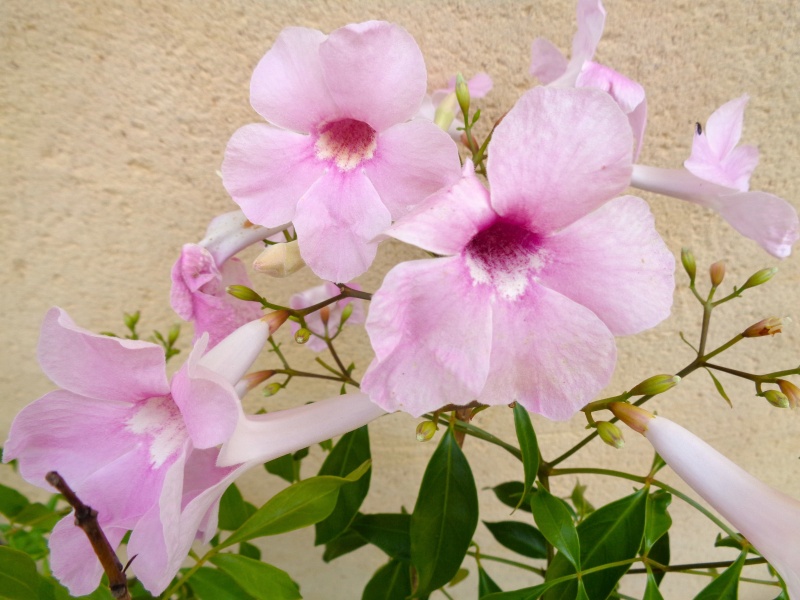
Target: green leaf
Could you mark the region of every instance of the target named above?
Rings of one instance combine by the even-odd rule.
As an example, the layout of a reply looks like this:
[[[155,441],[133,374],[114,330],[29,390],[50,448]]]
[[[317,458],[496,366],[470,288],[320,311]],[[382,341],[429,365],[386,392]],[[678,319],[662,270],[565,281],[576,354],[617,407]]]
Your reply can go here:
[[[67,514],[66,511],[55,511],[40,503],[37,502],[28,504],[17,513],[13,520],[19,524],[45,531],[50,531],[61,518]]]
[[[545,582],[535,586],[507,592],[494,593],[487,596],[481,596],[480,600],[536,600],[542,596],[546,591],[555,585],[553,582]]]
[[[261,560],[261,550],[256,546],[247,542],[241,542],[240,545],[239,553],[244,556],[257,560]]]
[[[739,579],[747,554],[746,552],[742,552],[735,562],[716,578],[697,595],[693,600],[736,600],[738,597],[738,589]]]
[[[524,474],[524,489],[528,490],[532,487],[537,475],[540,459],[538,444],[528,411],[517,401],[513,409],[515,428],[521,451]],[[525,496],[520,496],[515,509],[522,505]]]
[[[222,553],[212,557],[211,562],[232,577],[243,590],[257,600],[298,600],[302,599],[298,586],[285,571],[271,565],[238,554]]]
[[[455,575],[448,584],[448,587],[453,587],[465,579],[469,576],[469,570],[464,568],[459,568]]]
[[[448,428],[431,458],[422,479],[410,526],[411,557],[418,574],[417,594],[423,597],[450,581],[458,570],[465,556],[478,522],[478,499],[474,479],[468,463],[454,436],[452,429]]]
[[[720,395],[727,403],[733,409],[732,403],[730,399],[727,395],[722,385],[718,379],[713,373],[710,369],[706,368],[705,369],[711,377],[717,391]]]
[[[369,489],[371,472],[367,474],[356,482],[341,488],[334,511],[325,519],[315,525],[316,534],[315,545],[324,544],[339,536],[342,532],[346,530],[355,517]],[[332,475],[341,477],[352,471],[360,465],[371,458],[368,429],[366,425],[344,435],[329,454],[318,473],[322,476]]]
[[[226,490],[222,496],[220,501],[219,516],[219,529],[229,531],[233,531],[237,529],[255,512],[253,507],[245,502],[236,484],[231,484]]]
[[[714,545],[716,547],[729,547],[734,548],[738,550],[742,550],[742,546],[741,542],[734,538],[730,536],[721,537],[723,536],[718,533]],[[749,545],[748,548],[752,549]]]
[[[571,494],[571,499],[580,520],[582,520],[589,514],[595,510],[594,506],[585,499],[585,492],[588,486],[580,484],[578,480]]]
[[[339,557],[349,553],[369,543],[354,530],[349,530],[327,544],[323,556],[323,561],[327,563]]]
[[[313,477],[296,483],[281,491],[253,514],[241,527],[219,545],[220,550],[239,542],[263,536],[276,535],[311,525],[327,517],[334,509],[339,491],[342,486],[356,481],[370,469],[370,461],[363,464],[346,477],[324,476]]]
[[[351,527],[365,540],[381,549],[391,558],[407,561],[411,560],[411,540],[410,535],[411,515],[396,513],[384,513],[380,514],[359,515]]]
[[[599,508],[585,519],[577,528],[580,541],[580,562],[582,569],[588,569],[636,557],[644,535],[647,492],[645,488],[640,491]],[[613,590],[619,580],[631,566],[625,565],[601,570],[581,577],[590,598],[606,598]],[[574,568],[563,554],[556,554],[546,573],[546,580],[552,580],[575,572]],[[554,587],[546,593],[545,597],[549,600],[574,600],[578,591],[577,581],[573,580]]]
[[[653,546],[669,529],[673,521],[667,511],[672,498],[671,494],[663,490],[657,490],[647,496],[646,509],[645,529],[643,543],[643,554],[647,555],[649,551]]]
[[[412,592],[412,586],[410,574],[410,568],[408,564],[398,560],[392,560],[387,564],[381,567],[373,576],[367,584],[362,595],[362,600],[405,600]]]
[[[192,575],[188,582],[194,593],[200,600],[251,600],[253,597],[248,594],[236,583],[235,579],[218,569],[214,569],[207,567],[201,567]]]
[[[23,509],[29,504],[29,500],[25,496],[15,489],[0,484],[0,512],[11,521]]]
[[[17,550],[0,545],[0,563],[3,567],[0,571],[0,597],[9,600],[29,600],[38,598],[42,580],[36,569],[34,561],[27,555]]]
[[[479,564],[478,569],[478,597],[482,598],[487,595],[493,593],[502,592],[502,590],[499,586]]]
[[[658,583],[653,572],[648,565],[647,568],[647,579],[645,592],[642,600],[664,600],[658,586]]]
[[[578,585],[577,594],[575,600],[590,600],[586,591],[584,579],[578,579]]]
[[[539,488],[536,493],[531,496],[530,502],[534,518],[542,534],[576,569],[580,569],[581,558],[579,537],[571,516],[561,500],[555,497],[543,488]]]
[[[291,454],[287,454],[270,461],[264,464],[265,469],[272,474],[280,477],[291,484],[299,480],[298,477],[298,470],[296,467],[296,462]]]
[[[547,541],[541,532],[530,524],[516,521],[487,522],[483,522],[498,542],[510,550],[527,557],[537,559],[547,559]]]
[[[520,510],[531,512],[529,505],[529,494],[525,494],[525,498],[523,500],[523,494],[525,487],[523,482],[515,481],[509,481],[492,488],[496,496],[502,503],[511,508],[516,510],[521,498],[524,502],[517,508]]]
[[[651,466],[650,473],[651,478],[659,471],[667,464],[661,456],[657,453],[655,453]]]
[[[648,558],[664,566],[668,566],[670,562],[670,548],[669,533],[667,532],[659,538],[648,552]],[[665,571],[657,570],[653,569],[653,575],[658,585],[667,573]]]

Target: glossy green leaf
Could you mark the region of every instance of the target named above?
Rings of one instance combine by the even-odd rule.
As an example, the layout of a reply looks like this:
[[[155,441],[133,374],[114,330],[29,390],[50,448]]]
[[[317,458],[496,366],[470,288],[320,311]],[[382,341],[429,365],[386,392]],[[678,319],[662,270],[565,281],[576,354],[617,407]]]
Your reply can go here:
[[[642,600],[664,600],[659,588],[658,583],[651,569],[648,566],[647,573],[647,579],[645,592]]]
[[[523,494],[525,487],[523,482],[515,481],[508,481],[492,488],[497,498],[504,504],[513,509],[517,509],[517,506],[523,498]],[[529,504],[529,494],[525,494],[525,497],[521,505],[519,505],[518,510],[522,510],[527,512],[531,511]]]
[[[648,558],[664,566],[669,566],[670,562],[670,540],[669,533],[667,532],[659,538],[648,552]],[[662,570],[655,570],[655,567],[653,571],[655,580],[659,584],[666,574],[666,572]]]
[[[234,579],[238,585],[248,594],[258,600],[298,600],[302,599],[298,586],[285,571],[271,565],[238,554],[222,553],[212,557],[211,562]]]
[[[359,515],[351,526],[361,537],[382,550],[391,558],[408,561],[411,559],[411,541],[410,537],[411,515],[396,513],[384,513],[380,514]]]
[[[239,553],[244,556],[257,560],[261,560],[261,550],[256,546],[247,542],[241,542],[240,544]]]
[[[391,560],[389,563],[378,569],[366,586],[362,595],[362,600],[404,600],[413,593],[409,565],[399,560]]]
[[[503,591],[499,586],[479,564],[478,569],[478,597],[482,599],[485,595],[501,592]]]
[[[579,520],[583,520],[586,516],[595,510],[594,506],[586,500],[585,493],[587,486],[580,483],[578,480],[571,494],[571,500],[578,516]]]
[[[222,496],[220,501],[219,516],[219,528],[228,531],[233,531],[237,529],[255,512],[253,507],[245,502],[236,484],[231,484],[226,490]]]
[[[0,484],[0,513],[7,517],[9,520],[13,520],[16,515],[29,504],[29,500],[22,494],[16,490],[7,486]]]
[[[457,585],[469,576],[469,570],[462,567],[457,571],[455,576],[452,578],[448,584],[448,587],[453,587]]]
[[[485,525],[500,544],[512,551],[527,557],[537,559],[547,559],[547,542],[543,534],[530,524],[516,521],[484,522]]]
[[[287,454],[270,461],[264,464],[265,469],[270,473],[279,477],[290,483],[294,483],[299,480],[299,466],[296,462],[291,454]]]
[[[693,600],[737,600],[738,596],[739,579],[746,557],[746,552],[742,552],[735,562],[717,577],[696,596]]]
[[[327,563],[337,558],[353,551],[368,544],[366,540],[355,531],[351,529],[345,532],[337,538],[326,544],[323,556],[323,561]]]
[[[643,489],[633,494],[601,507],[591,514],[578,526],[577,530],[580,540],[580,561],[582,569],[588,569],[616,562],[628,560],[636,557],[644,536],[647,489]],[[606,598],[613,590],[619,580],[631,566],[627,564],[598,571],[581,577],[589,598]],[[546,578],[549,581],[575,572],[575,568],[563,554],[559,553],[554,558],[547,571]],[[553,587],[543,596],[548,600],[574,600],[578,590],[576,579]]]
[[[189,585],[197,598],[200,600],[251,600],[253,597],[248,594],[238,585],[233,577],[220,570],[207,567],[201,567],[193,574],[189,580]]]
[[[14,520],[17,524],[23,525],[45,531],[50,531],[61,518],[67,514],[67,511],[55,511],[40,503],[36,502],[27,505],[15,515]]]
[[[647,496],[645,528],[643,543],[643,553],[646,555],[656,542],[668,531],[672,524],[672,520],[667,510],[672,498],[671,494],[663,490],[656,490]]]
[[[543,488],[539,488],[536,493],[531,496],[530,502],[534,518],[540,531],[544,536],[576,569],[580,569],[581,558],[579,537],[571,516],[561,500],[555,497]]]
[[[540,460],[539,449],[537,440],[528,411],[518,401],[513,408],[515,428],[521,451],[522,457],[524,476],[524,489],[531,489],[536,478]],[[519,508],[525,500],[522,495],[519,499],[515,508]]]
[[[590,600],[585,587],[585,582],[581,578],[578,582],[577,594],[575,600]]]
[[[714,544],[715,547],[729,547],[734,548],[738,550],[742,550],[742,546],[741,542],[734,538],[730,536],[726,536],[724,537],[720,534],[718,534]],[[748,548],[752,549],[749,545]]]
[[[368,472],[356,482],[341,489],[334,509],[328,517],[315,525],[315,545],[324,544],[339,536],[352,522],[369,490],[371,472]],[[329,475],[343,477],[371,458],[368,428],[365,425],[344,435],[334,447],[325,460],[319,472],[322,477]]]
[[[461,565],[477,526],[479,509],[476,487],[470,467],[450,428],[448,428],[431,458],[422,479],[410,526],[411,557],[418,574],[417,594],[423,597],[450,581]]]
[[[481,596],[480,600],[536,600],[541,597],[549,589],[556,584],[552,582],[544,582],[535,586],[512,591],[495,593],[485,596]]]
[[[716,389],[719,394],[727,403],[733,409],[732,403],[730,399],[726,393],[721,383],[709,368],[705,368],[706,372],[710,375],[712,379]]]
[[[17,550],[0,545],[0,564],[2,568],[0,572],[0,598],[11,600],[29,600],[38,598],[38,592],[42,582],[41,576],[37,572],[35,563],[29,556]]]
[[[370,462],[366,462],[346,477],[324,476],[313,477],[296,483],[281,491],[253,514],[245,523],[228,538],[219,544],[221,549],[239,542],[259,537],[279,534],[312,525],[327,517],[334,509],[340,488],[359,479],[370,469]]]
[[[655,453],[651,466],[650,472],[650,476],[653,476],[659,471],[667,464],[661,456],[657,453]]]

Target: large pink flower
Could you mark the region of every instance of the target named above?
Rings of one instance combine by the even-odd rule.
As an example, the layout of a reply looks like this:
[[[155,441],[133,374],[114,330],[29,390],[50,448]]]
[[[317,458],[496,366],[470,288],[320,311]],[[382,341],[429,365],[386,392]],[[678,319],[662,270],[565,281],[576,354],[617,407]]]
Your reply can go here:
[[[130,530],[129,553],[138,555],[132,567],[149,591],[162,592],[177,571],[199,529],[213,536],[216,519],[215,505],[236,469],[215,467],[219,444],[229,439],[238,423],[240,407],[234,387],[259,353],[270,332],[270,323],[263,319],[245,325],[207,353],[205,336],[198,342],[185,364],[168,383],[163,349],[155,344],[97,335],[79,327],[59,308],[49,310],[42,327],[38,351],[41,368],[61,389],[47,394],[21,411],[12,424],[3,459],[18,459],[21,475],[32,484],[47,488],[44,475],[56,469],[84,501],[99,512],[99,522],[114,547]],[[83,531],[75,526],[72,514],[58,522],[50,538],[52,572],[76,595],[88,594],[98,586],[102,570]]]
[[[431,122],[410,119],[417,114],[426,89],[426,69],[418,45],[403,28],[386,22],[372,21],[339,28],[327,36],[313,29],[286,28],[255,69],[251,84],[251,104],[270,124],[250,124],[236,131],[228,145],[222,169],[224,186],[251,222],[270,227],[292,220],[296,230],[303,259],[319,277],[333,281],[348,281],[365,271],[374,259],[378,242],[373,239],[416,203],[458,178],[458,158],[455,143]]]
[[[743,116],[748,97],[742,96],[723,105],[710,116],[704,128],[696,128],[690,157],[684,162],[685,169],[668,169],[639,165],[634,166],[630,185],[646,190],[675,197],[715,210],[739,233],[757,242],[761,247],[774,256],[784,258],[790,255],[793,244],[800,238],[800,222],[795,208],[784,199],[763,191],[749,191],[749,179],[758,162],[758,150],[752,146],[737,146],[742,134]]]
[[[577,9],[577,20],[578,28],[573,40],[570,61],[548,40],[539,37],[532,42],[530,73],[538,78],[542,83],[552,87],[594,87],[604,91],[614,98],[628,117],[637,143],[635,157],[640,153],[643,142],[647,115],[647,106],[644,88],[638,83],[610,68],[592,61],[604,28],[606,13],[601,0],[578,0]]]
[[[653,217],[643,200],[626,196],[607,202],[629,185],[633,141],[626,117],[609,96],[596,90],[536,88],[525,94],[495,130],[487,166],[491,195],[485,190],[467,161],[460,182],[434,195],[391,228],[387,234],[445,257],[400,264],[392,269],[373,298],[366,325],[376,356],[363,378],[362,389],[385,410],[401,409],[417,415],[450,403],[462,405],[474,400],[487,404],[505,404],[518,400],[528,409],[554,419],[567,419],[607,383],[616,362],[614,335],[631,334],[657,324],[669,314],[672,300],[674,260],[653,227]]]

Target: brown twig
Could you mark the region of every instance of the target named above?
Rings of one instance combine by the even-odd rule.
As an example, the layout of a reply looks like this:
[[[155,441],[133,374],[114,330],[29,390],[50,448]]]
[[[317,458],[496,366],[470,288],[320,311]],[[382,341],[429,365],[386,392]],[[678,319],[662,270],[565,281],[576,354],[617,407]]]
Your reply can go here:
[[[82,502],[57,472],[53,471],[46,474],[45,479],[62,494],[68,503],[75,509],[75,525],[81,528],[87,536],[108,578],[111,595],[117,600],[131,600],[127,585],[127,579],[124,568],[99,525],[97,519],[98,512]]]

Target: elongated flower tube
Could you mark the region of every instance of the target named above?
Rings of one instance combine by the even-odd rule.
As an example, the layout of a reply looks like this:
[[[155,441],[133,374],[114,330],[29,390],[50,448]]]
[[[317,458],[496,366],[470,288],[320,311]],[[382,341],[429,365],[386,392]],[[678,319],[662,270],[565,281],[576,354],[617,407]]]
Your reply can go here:
[[[679,425],[661,416],[655,416],[637,407],[623,403],[614,403],[609,406],[616,416],[637,431],[643,434],[672,469],[726,519],[739,530],[770,563],[781,576],[787,585],[791,600],[800,600],[800,502],[773,488],[756,478],[731,461],[701,439]]]

